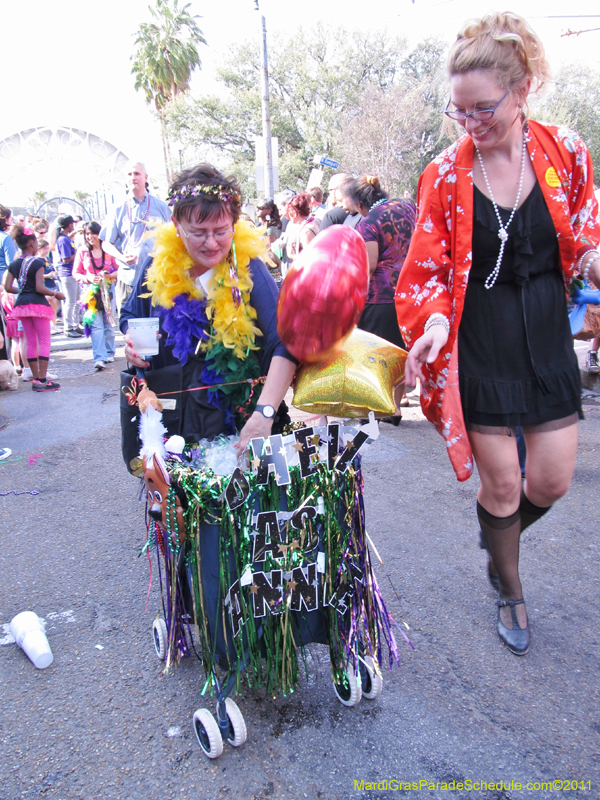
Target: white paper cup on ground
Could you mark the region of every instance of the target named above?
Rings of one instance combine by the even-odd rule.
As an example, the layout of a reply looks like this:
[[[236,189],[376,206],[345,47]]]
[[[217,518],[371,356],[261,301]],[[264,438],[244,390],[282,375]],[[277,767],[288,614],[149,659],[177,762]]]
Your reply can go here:
[[[131,338],[133,347],[139,356],[146,358],[158,354],[159,350],[159,319],[155,317],[149,318],[128,319],[128,332]]]
[[[47,638],[43,630],[32,630],[25,633],[21,640],[20,646],[37,669],[44,669],[51,665],[53,661],[53,655]]]
[[[45,633],[43,624],[35,612],[25,611],[15,616],[10,624],[10,631],[17,644],[26,654],[38,669],[46,669],[53,661],[53,655]]]

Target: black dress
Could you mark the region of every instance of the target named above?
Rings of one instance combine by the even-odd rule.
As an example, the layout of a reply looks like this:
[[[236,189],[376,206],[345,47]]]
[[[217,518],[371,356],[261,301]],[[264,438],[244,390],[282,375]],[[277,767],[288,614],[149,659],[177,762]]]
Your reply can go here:
[[[534,426],[561,427],[551,423],[581,414],[581,392],[580,375],[568,319],[564,280],[560,269],[557,235],[538,182],[512,219],[499,275],[493,287],[488,290],[483,284],[495,267],[500,248],[499,227],[492,202],[474,186],[473,260],[459,332],[459,385],[464,417],[467,429],[489,432],[485,428],[509,428]],[[500,207],[499,212],[505,226],[511,211]]]

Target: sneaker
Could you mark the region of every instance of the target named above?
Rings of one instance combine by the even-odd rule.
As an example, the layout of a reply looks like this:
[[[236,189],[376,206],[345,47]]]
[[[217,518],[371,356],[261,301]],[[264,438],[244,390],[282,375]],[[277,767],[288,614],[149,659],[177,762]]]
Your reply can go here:
[[[600,373],[600,363],[598,357],[598,351],[589,350],[587,354],[586,361],[586,367],[588,372],[592,374]]]
[[[114,362],[114,360],[115,360],[113,356],[109,356],[107,359],[107,362],[110,363]]]
[[[46,379],[52,381],[57,380],[58,376],[58,375],[53,373],[49,371],[47,371],[46,375]]]
[[[25,382],[31,382],[33,379],[33,375],[31,369],[32,368],[27,367],[23,369],[22,376],[22,380]]]
[[[8,448],[0,448],[0,461],[1,461],[7,458],[11,455],[12,451]]]
[[[40,380],[34,380],[32,383],[32,387],[33,391],[42,392],[51,391],[55,391],[60,389],[60,384],[49,380],[42,381]]]
[[[101,371],[105,369],[106,367],[106,363],[102,361],[97,361],[99,362],[95,362],[94,367],[96,371]]]
[[[69,329],[67,332],[66,336],[69,338],[80,338],[84,335],[81,333],[75,329]]]

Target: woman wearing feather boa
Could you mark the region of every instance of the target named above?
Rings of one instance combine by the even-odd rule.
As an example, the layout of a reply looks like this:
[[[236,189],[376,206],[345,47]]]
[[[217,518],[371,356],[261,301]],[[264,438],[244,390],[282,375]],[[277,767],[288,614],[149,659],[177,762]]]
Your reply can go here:
[[[175,400],[175,429],[166,422],[170,433],[179,433],[189,442],[241,430],[238,448],[241,453],[251,438],[269,437],[274,422],[287,415],[283,399],[295,372],[296,362],[279,341],[276,328],[277,287],[262,259],[266,253],[267,244],[260,232],[250,223],[240,219],[241,195],[235,179],[225,177],[210,165],[202,164],[178,175],[170,188],[168,201],[172,208],[172,222],[157,229],[155,246],[151,257],[141,271],[131,296],[122,309],[120,327],[125,335],[125,353],[129,362],[146,373],[171,367],[174,382],[181,386]],[[159,354],[146,361],[137,354],[127,333],[129,318],[159,317],[161,334]],[[264,385],[254,382],[265,375]]]

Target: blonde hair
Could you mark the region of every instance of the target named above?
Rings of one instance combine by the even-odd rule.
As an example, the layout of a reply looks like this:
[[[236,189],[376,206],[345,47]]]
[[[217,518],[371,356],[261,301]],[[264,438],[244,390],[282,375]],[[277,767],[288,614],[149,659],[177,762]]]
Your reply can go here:
[[[541,41],[525,19],[511,12],[491,12],[480,19],[467,21],[459,33],[456,41],[451,47],[448,55],[447,66],[450,76],[476,70],[487,70],[492,71],[499,86],[506,90],[520,90],[530,79],[532,92],[539,92],[550,77],[550,70]]]

